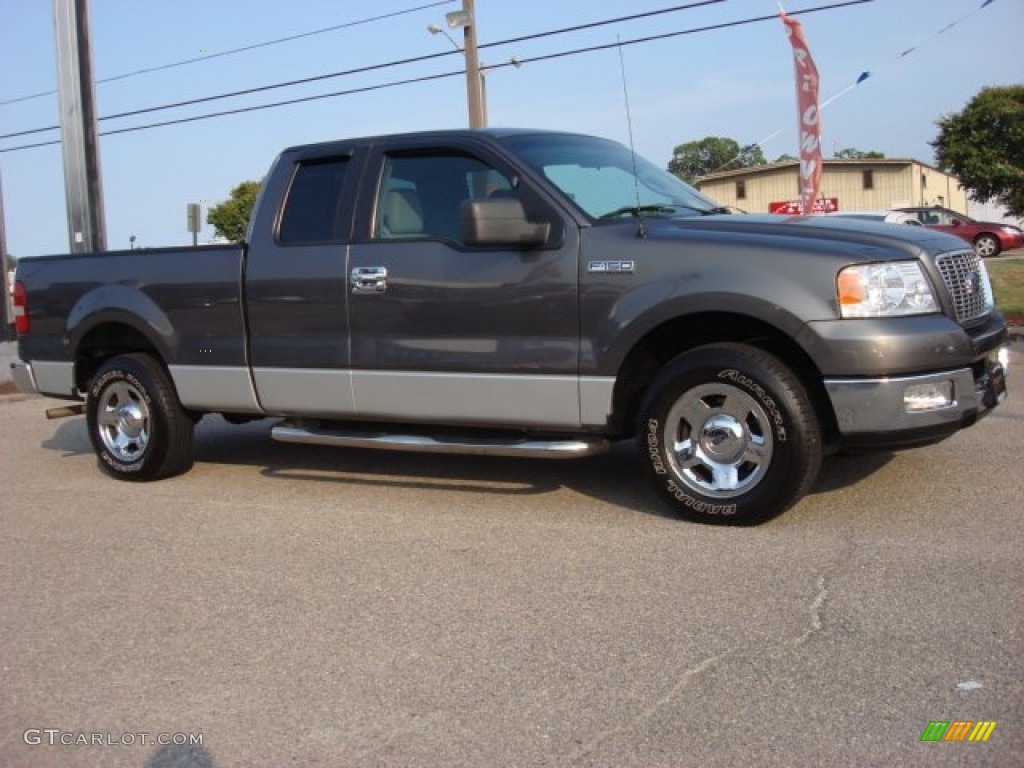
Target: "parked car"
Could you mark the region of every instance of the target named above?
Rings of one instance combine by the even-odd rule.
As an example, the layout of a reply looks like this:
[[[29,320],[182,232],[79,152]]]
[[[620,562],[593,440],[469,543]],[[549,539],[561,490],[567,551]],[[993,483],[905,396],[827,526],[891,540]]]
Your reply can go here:
[[[896,210],[910,214],[917,218],[923,226],[957,235],[972,243],[979,257],[994,257],[1005,250],[1024,247],[1024,231],[1019,227],[999,222],[989,222],[977,221],[963,214],[942,207],[909,207]]]
[[[827,216],[857,219],[865,221],[877,221],[881,222],[906,224],[914,226],[921,226],[921,222],[912,214],[899,211],[839,211],[826,214]]]

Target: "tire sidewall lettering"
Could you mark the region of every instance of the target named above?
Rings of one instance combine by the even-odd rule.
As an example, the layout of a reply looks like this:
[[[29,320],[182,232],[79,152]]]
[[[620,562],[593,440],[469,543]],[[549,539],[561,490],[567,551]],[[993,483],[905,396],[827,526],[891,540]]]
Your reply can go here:
[[[665,491],[678,502],[700,514],[729,516],[737,512],[737,504],[717,504],[701,500],[691,495],[673,479],[669,478],[665,483]],[[645,443],[646,453],[649,459],[651,469],[657,476],[665,476],[669,474],[661,450],[661,437],[660,422],[654,418],[648,419]]]
[[[724,369],[717,374],[717,379],[726,380],[745,390],[755,397],[765,409],[775,430],[775,439],[780,443],[787,443],[787,431],[785,418],[775,401],[762,386],[749,376],[736,369]]]
[[[93,398],[98,398],[106,387],[113,382],[123,381],[134,387],[148,405],[152,405],[152,399],[147,386],[136,376],[132,372],[118,368],[114,368],[97,377],[90,386],[90,393]],[[132,474],[140,472],[145,468],[145,458],[129,463],[125,463],[112,456],[108,451],[101,449],[96,452],[99,459],[113,471],[119,474]],[[143,455],[149,452],[149,445]]]
[[[93,397],[98,397],[107,384],[113,381],[123,380],[135,387],[147,404],[151,404],[152,402],[148,387],[138,378],[130,372],[119,369],[112,369],[93,381],[90,390]]]
[[[660,426],[658,421],[654,419],[649,419],[646,437],[646,450],[651,463],[651,467],[654,472],[659,475],[667,475],[668,472],[661,454]]]
[[[142,471],[144,464],[144,460],[139,460],[129,464],[122,463],[113,457],[105,450],[98,453],[100,460],[113,470],[119,473],[123,473],[127,474]]]
[[[670,479],[666,484],[666,491],[677,501],[696,512],[701,514],[730,516],[737,512],[737,504],[721,505],[703,501],[690,495],[674,480]]]

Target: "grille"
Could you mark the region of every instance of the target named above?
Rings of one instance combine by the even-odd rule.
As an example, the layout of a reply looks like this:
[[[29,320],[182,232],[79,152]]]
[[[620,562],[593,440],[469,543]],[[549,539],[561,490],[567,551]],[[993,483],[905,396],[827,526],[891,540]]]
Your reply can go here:
[[[989,311],[991,304],[991,290],[984,265],[973,250],[945,254],[936,259],[936,265],[953,300],[957,323],[966,323],[984,316]]]

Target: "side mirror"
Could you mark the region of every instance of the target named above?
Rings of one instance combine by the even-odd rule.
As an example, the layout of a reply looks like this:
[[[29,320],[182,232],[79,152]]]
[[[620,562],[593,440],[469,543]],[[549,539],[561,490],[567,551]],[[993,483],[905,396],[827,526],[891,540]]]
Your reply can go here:
[[[962,225],[963,223],[961,220],[957,219],[953,219],[951,223],[953,227],[958,227]]]
[[[549,222],[532,222],[528,220],[521,201],[515,198],[490,198],[464,201],[461,207],[461,227],[462,241],[468,246],[513,246],[523,248],[540,247],[547,241],[551,226]]]

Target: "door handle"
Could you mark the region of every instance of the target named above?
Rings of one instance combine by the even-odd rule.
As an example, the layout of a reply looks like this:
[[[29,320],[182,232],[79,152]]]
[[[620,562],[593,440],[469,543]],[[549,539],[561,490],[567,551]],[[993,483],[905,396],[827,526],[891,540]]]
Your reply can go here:
[[[358,267],[351,270],[350,281],[353,293],[380,293],[385,291],[387,287],[387,269],[383,267]]]

